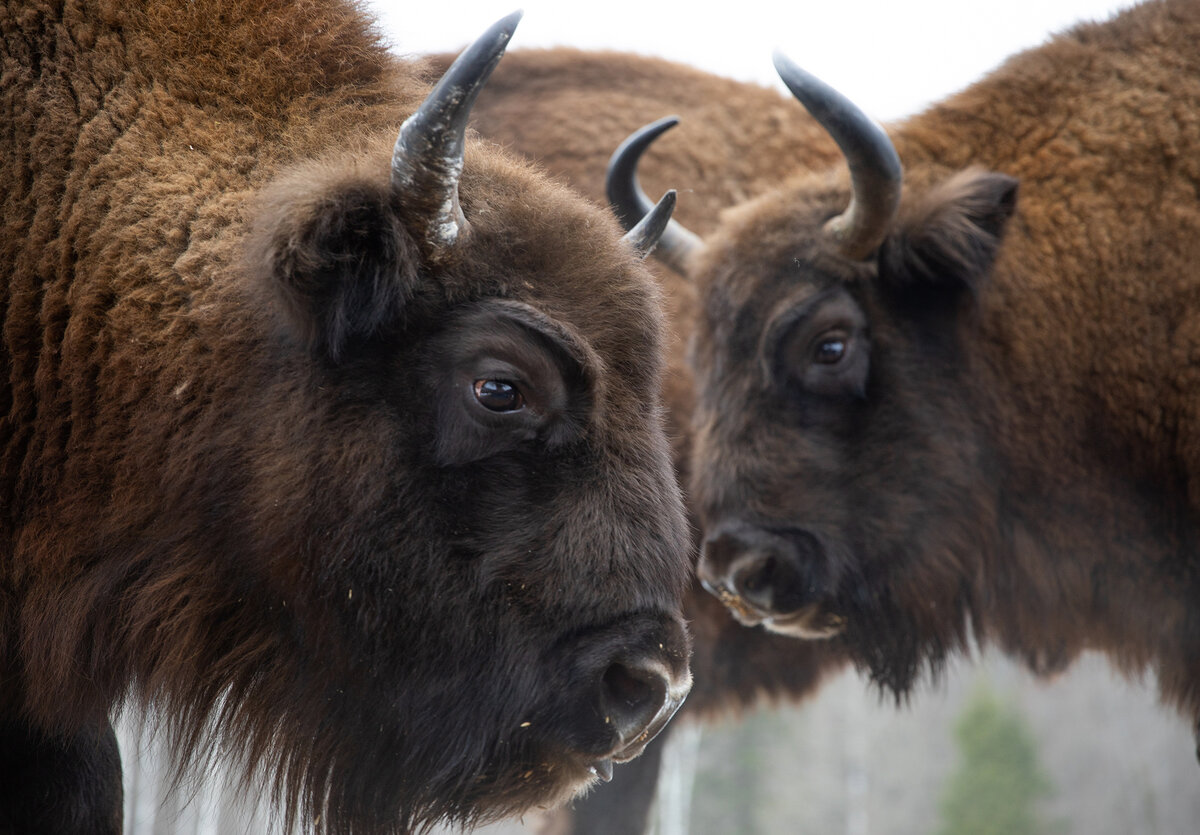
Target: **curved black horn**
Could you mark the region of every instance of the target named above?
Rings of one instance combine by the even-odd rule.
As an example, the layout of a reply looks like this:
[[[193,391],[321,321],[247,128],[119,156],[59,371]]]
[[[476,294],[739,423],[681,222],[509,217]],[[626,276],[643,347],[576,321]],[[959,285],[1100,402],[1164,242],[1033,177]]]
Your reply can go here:
[[[851,201],[844,213],[828,221],[825,228],[838,242],[843,255],[861,261],[869,256],[884,239],[897,211],[902,188],[902,167],[895,149],[883,130],[843,95],[802,69],[777,51],[774,56],[775,68],[786,86],[833,138],[846,158],[850,169],[852,189]]]
[[[631,232],[655,207],[639,185],[637,174],[637,166],[642,155],[657,137],[680,122],[676,116],[664,118],[643,127],[631,134],[616,150],[610,159],[606,175],[606,193],[616,215],[624,227]],[[657,258],[682,274],[686,274],[686,264],[691,255],[703,246],[702,240],[676,221],[670,219],[658,241]]]
[[[623,239],[630,244],[642,259],[646,258],[660,241],[669,223],[676,204],[676,191],[672,189],[667,191],[656,205],[648,212],[627,232]]]
[[[464,137],[471,108],[478,94],[502,56],[523,14],[517,11],[500,20],[460,54],[421,105],[402,125],[393,152],[391,167],[392,190],[405,196],[405,205],[412,205],[418,234],[438,249],[450,247],[468,226],[458,200],[458,184],[463,169]]]

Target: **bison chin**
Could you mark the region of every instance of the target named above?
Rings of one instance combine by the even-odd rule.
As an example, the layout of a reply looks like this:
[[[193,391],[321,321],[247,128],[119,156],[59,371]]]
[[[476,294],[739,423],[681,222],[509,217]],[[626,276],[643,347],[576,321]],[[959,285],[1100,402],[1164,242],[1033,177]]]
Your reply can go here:
[[[288,741],[278,727],[257,725],[249,713],[224,717],[223,736],[246,740],[248,762],[262,761],[260,747],[278,745],[279,769],[266,775],[287,815],[319,820],[318,830],[330,833],[422,833],[438,821],[469,827],[567,801],[598,780],[610,779],[614,764],[636,757],[672,717],[690,688],[688,639],[678,616],[644,612],[590,628],[571,630],[541,650],[519,637],[520,620],[495,616],[471,646],[453,624],[437,640],[451,640],[463,650],[453,655],[412,648],[406,669],[398,656],[367,671],[348,665],[316,687],[317,673],[312,667],[298,676],[290,693],[274,687],[240,694],[241,710],[257,707],[258,697],[286,704]],[[421,688],[403,687],[416,676],[428,684]],[[192,747],[185,728],[182,749]]]
[[[861,587],[848,595],[844,605],[847,616],[847,627],[837,640],[858,669],[868,675],[873,683],[891,694],[899,701],[906,699],[916,684],[923,678],[937,679],[943,671],[950,654],[968,650],[970,633],[966,605],[958,603],[955,616],[937,619],[914,617],[912,611],[896,602],[890,591]]]

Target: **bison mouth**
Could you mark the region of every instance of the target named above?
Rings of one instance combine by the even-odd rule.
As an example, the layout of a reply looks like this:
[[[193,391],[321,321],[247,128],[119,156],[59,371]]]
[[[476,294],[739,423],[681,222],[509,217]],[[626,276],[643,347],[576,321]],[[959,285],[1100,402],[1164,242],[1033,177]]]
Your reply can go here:
[[[682,705],[693,684],[687,661],[690,656],[690,643],[681,618],[646,612],[624,622],[572,637],[562,652],[571,658],[570,681],[558,697],[543,707],[547,714],[536,724],[551,727],[566,761],[570,763],[567,769],[580,790],[595,781],[611,781],[614,764],[629,761],[642,754],[649,742],[662,731]]]
[[[615,766],[640,756],[650,741],[661,732],[681,706],[692,685],[690,670],[665,671],[661,680],[653,676],[653,663],[627,670],[619,663],[602,678],[605,694],[599,714],[589,709],[585,729],[573,728],[579,718],[560,705],[550,715],[535,716],[518,724],[518,734],[502,747],[516,754],[511,762],[494,764],[475,778],[463,807],[487,808],[477,822],[518,814],[535,805],[544,809],[567,803],[599,782],[611,782]],[[569,730],[559,723],[565,718]],[[504,798],[498,805],[496,797]]]
[[[661,693],[661,703],[656,712],[644,727],[631,729],[625,720],[614,715],[605,715],[605,725],[615,733],[615,741],[608,752],[599,756],[586,754],[575,754],[576,761],[582,764],[582,774],[576,782],[578,792],[597,781],[606,783],[612,780],[615,764],[625,763],[641,755],[649,743],[662,731],[682,705],[692,685],[691,675],[689,671],[683,679],[673,679]],[[630,684],[619,681],[623,674],[606,676],[606,687],[618,694]],[[642,688],[640,683],[635,687]]]
[[[596,760],[588,766],[588,773],[594,778],[606,783],[612,781],[614,763],[625,763],[641,755],[650,741],[655,738],[671,719],[682,704],[687,691],[685,689],[682,695],[669,695],[661,710],[648,727],[627,743],[621,743],[619,749],[608,756]]]
[[[762,626],[769,631],[786,636],[812,640],[833,638],[846,629],[846,617],[835,612],[826,602],[811,603],[796,610],[786,612],[768,611],[758,608],[736,592],[723,585],[714,584],[702,579],[701,584],[708,592],[718,598],[738,623],[748,627]]]
[[[820,604],[814,604],[794,613],[774,616],[766,619],[762,624],[771,632],[788,636],[812,640],[833,638],[843,632],[846,627],[846,618],[828,609]]]

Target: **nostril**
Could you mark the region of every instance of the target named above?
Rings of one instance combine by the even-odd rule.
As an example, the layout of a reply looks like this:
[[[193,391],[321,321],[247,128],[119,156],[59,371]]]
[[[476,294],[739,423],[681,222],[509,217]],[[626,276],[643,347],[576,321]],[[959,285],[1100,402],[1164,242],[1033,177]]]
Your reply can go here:
[[[739,569],[734,578],[735,591],[745,599],[766,611],[771,611],[772,605],[773,591],[778,572],[778,562],[774,556],[766,556],[753,560]]]
[[[618,662],[612,664],[604,673],[601,680],[601,707],[604,712],[606,722],[611,724],[623,742],[631,742],[651,724],[667,700],[669,682],[665,674],[655,667]]]

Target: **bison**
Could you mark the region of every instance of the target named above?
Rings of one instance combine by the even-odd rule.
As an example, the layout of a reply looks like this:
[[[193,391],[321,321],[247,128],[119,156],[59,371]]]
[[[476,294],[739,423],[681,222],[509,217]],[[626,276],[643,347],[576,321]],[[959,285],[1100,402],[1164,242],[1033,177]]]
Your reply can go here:
[[[512,35],[518,15],[502,19],[461,56],[431,92],[416,65],[392,58],[353,2],[29,2],[0,8],[3,143],[0,311],[0,830],[26,832],[119,833],[121,768],[108,716],[126,702],[159,710],[177,761],[197,767],[225,758],[268,787],[285,820],[334,834],[424,831],[440,818],[467,824],[564,799],[640,751],[689,690],[688,640],[679,612],[688,573],[688,533],[661,418],[662,325],[657,288],[640,261],[670,209],[623,240],[613,218],[504,153],[463,134],[471,105]]]
[[[1084,24],[1006,62],[986,78],[884,134],[848,101],[780,55],[775,63],[786,84],[839,144],[849,165],[849,182],[839,167],[800,171],[779,187],[726,212],[717,231],[700,240],[680,232],[669,251],[696,283],[700,299],[691,357],[697,380],[690,498],[705,529],[699,576],[743,623],[839,647],[898,695],[974,637],[997,644],[1039,672],[1060,669],[1085,649],[1100,649],[1126,674],[1154,671],[1163,699],[1193,721],[1200,715],[1200,364],[1200,6],[1190,0],[1160,0],[1135,7],[1106,22]],[[634,139],[616,167],[630,173],[638,150],[659,127]],[[637,193],[628,176],[616,190]]]
[[[681,128],[647,152],[646,183],[654,191],[660,182],[674,182],[687,189],[675,215],[703,235],[714,231],[719,208],[778,186],[778,167],[829,167],[841,159],[837,148],[820,126],[789,99],[766,88],[720,78],[680,64],[623,53],[554,49],[511,51],[489,81],[488,93],[472,110],[471,125],[486,137],[537,161],[546,170],[598,202],[606,202],[604,167],[616,145],[637,127],[670,111],[679,114]],[[684,600],[693,643],[693,689],[678,717],[710,722],[763,704],[799,700],[811,694],[827,674],[844,668],[847,658],[829,643],[806,642],[743,627],[695,581]],[[642,832],[653,800],[663,734],[636,761],[616,771],[611,784],[598,787],[549,823],[554,832],[565,828],[575,835]],[[684,275],[661,264],[651,264],[665,296],[670,332],[665,392],[675,464],[681,480],[687,482],[694,386],[684,353],[696,316],[694,286]],[[442,73],[454,56],[432,56],[429,71]]]

